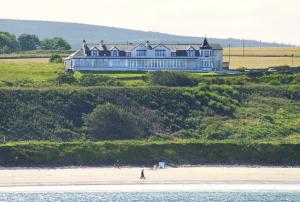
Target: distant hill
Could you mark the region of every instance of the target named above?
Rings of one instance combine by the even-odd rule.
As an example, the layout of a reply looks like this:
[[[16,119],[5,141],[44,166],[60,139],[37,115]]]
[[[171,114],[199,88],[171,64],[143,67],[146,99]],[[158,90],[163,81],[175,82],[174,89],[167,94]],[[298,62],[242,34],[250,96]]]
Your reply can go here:
[[[181,36],[155,32],[149,32],[127,29],[93,25],[74,23],[53,22],[45,21],[17,20],[0,19],[0,31],[6,31],[18,36],[23,33],[33,34],[38,35],[40,39],[56,37],[61,37],[67,40],[73,48],[77,48],[81,46],[82,39],[86,39],[90,43],[97,43],[101,40],[112,43],[116,43],[118,42],[123,43],[130,42],[135,43],[148,40],[153,42],[172,43],[201,43],[204,37],[195,37]],[[225,39],[209,38],[210,43],[217,43],[227,48],[229,43],[233,47],[243,47],[243,41],[239,39]],[[270,43],[251,40],[245,40],[244,43],[246,47],[275,47],[290,46],[286,44]]]

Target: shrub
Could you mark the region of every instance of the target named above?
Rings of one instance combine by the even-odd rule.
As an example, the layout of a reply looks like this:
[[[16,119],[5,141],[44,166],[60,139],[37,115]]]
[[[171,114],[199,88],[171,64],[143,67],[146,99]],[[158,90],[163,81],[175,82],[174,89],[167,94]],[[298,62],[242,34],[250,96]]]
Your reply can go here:
[[[276,80],[272,80],[268,83],[271,85],[280,85],[280,81]]]
[[[197,85],[197,83],[189,77],[188,76],[188,75],[182,72],[170,71],[157,71],[149,73],[150,81],[155,84],[166,86],[193,86]]]
[[[111,78],[106,76],[99,76],[92,74],[84,74],[86,75],[82,75],[79,80],[79,84],[85,86],[93,86],[102,85],[109,81],[110,79],[111,81]]]
[[[140,130],[138,126],[137,121],[133,114],[116,105],[111,104],[107,103],[109,104],[99,105],[93,110],[93,112],[83,117],[85,124],[89,130],[96,139],[128,139],[137,138],[142,136],[142,132]]]
[[[62,57],[61,56],[57,54],[53,54],[53,56],[52,54],[49,60],[50,63],[62,63],[63,61]]]
[[[73,84],[77,82],[76,78],[75,78],[73,73],[69,72],[62,72],[64,73],[60,73],[56,79],[56,82],[59,84]]]

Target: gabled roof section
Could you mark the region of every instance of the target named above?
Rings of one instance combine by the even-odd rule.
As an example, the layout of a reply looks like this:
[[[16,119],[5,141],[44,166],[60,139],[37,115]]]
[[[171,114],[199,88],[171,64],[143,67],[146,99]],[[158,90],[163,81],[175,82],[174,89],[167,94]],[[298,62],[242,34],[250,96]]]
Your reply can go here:
[[[157,45],[152,48],[155,49],[160,46],[162,46],[167,49],[171,51],[171,49],[165,45],[161,43]]]
[[[95,50],[99,51],[99,49],[95,46],[94,46],[89,50],[93,51],[91,50]]]
[[[141,43],[140,44],[132,48],[131,50],[133,50],[138,47],[142,46],[146,48],[147,49],[148,49],[150,48],[145,45],[146,44]]]
[[[110,48],[110,51],[115,50],[121,51],[120,50],[118,47],[114,46]]]
[[[186,49],[188,50],[186,51],[191,50],[195,51],[196,49],[192,46],[190,46]]]

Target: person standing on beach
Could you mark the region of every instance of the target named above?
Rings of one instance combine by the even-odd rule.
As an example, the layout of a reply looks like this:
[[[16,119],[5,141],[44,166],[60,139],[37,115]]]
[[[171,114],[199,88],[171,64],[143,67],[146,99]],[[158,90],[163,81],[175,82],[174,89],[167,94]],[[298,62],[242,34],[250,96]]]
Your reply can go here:
[[[140,179],[146,179],[144,173],[144,169],[142,169]]]

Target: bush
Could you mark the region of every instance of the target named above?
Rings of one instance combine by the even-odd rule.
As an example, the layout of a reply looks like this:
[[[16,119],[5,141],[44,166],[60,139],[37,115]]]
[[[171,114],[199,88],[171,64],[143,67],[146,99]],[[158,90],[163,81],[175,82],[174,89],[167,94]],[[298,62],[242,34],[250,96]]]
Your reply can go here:
[[[110,80],[111,80],[111,78],[106,76],[99,76],[92,74],[84,74],[86,75],[82,75],[79,80],[79,84],[85,86],[92,86],[103,85]]]
[[[106,104],[102,105],[98,105],[93,111],[93,112],[83,117],[85,124],[89,130],[96,139],[130,139],[137,138],[142,136],[142,132],[140,130],[138,126],[137,121],[133,114],[116,105],[110,104]]]
[[[182,72],[170,71],[157,71],[149,73],[150,81],[155,84],[166,86],[193,86],[197,85],[197,82],[196,82],[189,77],[188,76],[188,75]]]
[[[280,81],[276,80],[272,80],[268,82],[270,83],[268,84],[273,85],[280,85]]]
[[[50,63],[62,63],[63,61],[62,57],[61,56],[57,54],[53,54],[53,56],[52,54],[49,60]]]
[[[77,82],[76,78],[75,78],[73,73],[69,72],[62,72],[64,73],[60,73],[56,79],[56,82],[59,84],[73,84]]]

